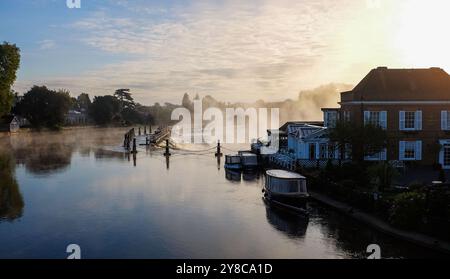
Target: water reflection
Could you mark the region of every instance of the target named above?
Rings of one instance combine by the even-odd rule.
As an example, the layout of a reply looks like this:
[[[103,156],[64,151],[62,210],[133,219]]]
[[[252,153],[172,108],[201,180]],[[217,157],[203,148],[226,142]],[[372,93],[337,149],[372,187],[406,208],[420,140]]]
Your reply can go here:
[[[28,172],[39,175],[49,175],[67,170],[70,166],[73,154],[77,152],[83,157],[89,157],[93,151],[97,160],[110,159],[125,160],[124,153],[111,150],[105,150],[103,147],[117,144],[117,137],[123,133],[123,129],[108,130],[96,129],[95,134],[89,129],[75,129],[62,132],[41,132],[23,133],[11,136],[8,140],[3,139],[0,149],[13,155],[17,164],[24,165]]]
[[[308,218],[304,216],[298,214],[272,205],[266,201],[266,217],[269,223],[275,228],[291,237],[302,237],[305,235],[308,225]]]
[[[24,203],[23,198],[20,192],[18,184],[15,177],[15,169],[13,160],[11,156],[7,154],[0,154],[0,223],[2,220],[11,221],[21,217],[23,213]]]
[[[241,180],[242,174],[241,176],[241,171],[231,170],[226,169],[225,171],[226,177],[227,180],[235,182],[240,182]]]
[[[125,129],[70,130],[59,133],[32,133],[0,138],[0,175],[0,219],[12,221],[20,217],[20,222],[0,224],[0,257],[37,258],[60,258],[69,240],[84,244],[89,253],[88,258],[114,257],[119,258],[159,258],[163,257],[180,258],[254,257],[259,258],[334,258],[365,257],[365,249],[369,243],[378,243],[383,249],[383,256],[401,257],[427,256],[421,248],[415,248],[395,239],[391,239],[332,211],[313,204],[311,218],[307,220],[296,214],[264,204],[261,199],[262,172],[247,172],[219,169],[214,154],[192,156],[174,153],[169,159],[163,156],[163,149],[145,147],[138,150],[136,167],[132,167],[132,155],[122,153],[120,147]],[[52,175],[63,171],[65,175]],[[24,201],[28,207],[24,212]]]

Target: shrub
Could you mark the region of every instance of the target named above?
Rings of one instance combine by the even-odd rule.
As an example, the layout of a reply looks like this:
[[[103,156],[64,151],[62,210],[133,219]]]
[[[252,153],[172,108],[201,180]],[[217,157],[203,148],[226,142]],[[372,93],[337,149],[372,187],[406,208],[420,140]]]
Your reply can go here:
[[[408,192],[396,195],[391,206],[390,211],[389,221],[391,224],[400,228],[409,229],[418,229],[423,223],[423,219],[425,214],[425,210],[426,200],[425,194],[418,192]]]

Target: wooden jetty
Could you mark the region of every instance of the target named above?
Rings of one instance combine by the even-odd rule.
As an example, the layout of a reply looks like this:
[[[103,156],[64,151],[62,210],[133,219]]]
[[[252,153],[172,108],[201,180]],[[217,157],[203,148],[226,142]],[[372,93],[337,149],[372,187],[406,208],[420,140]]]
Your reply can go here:
[[[148,142],[151,144],[158,144],[166,139],[171,136],[171,131],[170,127],[166,126],[168,127],[160,127],[152,133],[148,135]]]

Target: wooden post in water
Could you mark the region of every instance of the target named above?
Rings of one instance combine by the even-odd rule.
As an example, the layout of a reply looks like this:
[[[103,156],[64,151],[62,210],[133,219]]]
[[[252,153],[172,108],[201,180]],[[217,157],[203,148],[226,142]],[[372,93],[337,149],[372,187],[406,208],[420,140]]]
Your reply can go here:
[[[144,129],[144,135],[147,135],[147,128],[145,124]]]
[[[136,138],[134,138],[133,141],[133,152],[132,150],[133,154],[135,154],[137,153],[137,151]]]
[[[164,156],[169,157],[167,156],[171,156],[169,144],[169,140],[167,138],[166,143],[166,150],[164,154]]]
[[[150,124],[149,128],[149,132],[151,135],[152,131],[152,126]]]
[[[220,158],[221,157],[224,155],[221,153],[221,148],[220,139],[217,144],[217,150],[215,154],[215,156]]]

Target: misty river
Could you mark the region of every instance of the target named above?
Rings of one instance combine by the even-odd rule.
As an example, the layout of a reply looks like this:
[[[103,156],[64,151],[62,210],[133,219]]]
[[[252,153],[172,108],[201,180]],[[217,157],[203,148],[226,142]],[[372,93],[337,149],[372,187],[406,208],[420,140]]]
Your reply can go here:
[[[263,173],[227,173],[223,167],[223,161],[218,165],[210,146],[190,146],[198,152],[183,152],[174,150],[168,163],[163,155],[163,149],[140,147],[135,161],[120,150],[120,146],[127,128],[76,128],[60,132],[22,133],[10,135],[0,133],[0,258],[67,258],[66,247],[70,244],[80,245],[82,258],[367,258],[366,247],[372,243],[380,245],[382,257],[395,258],[441,257],[433,252],[390,237],[378,232],[332,210],[311,202],[309,206],[312,212],[309,219],[265,204],[261,194],[264,178]],[[249,146],[226,146],[225,153]]]

